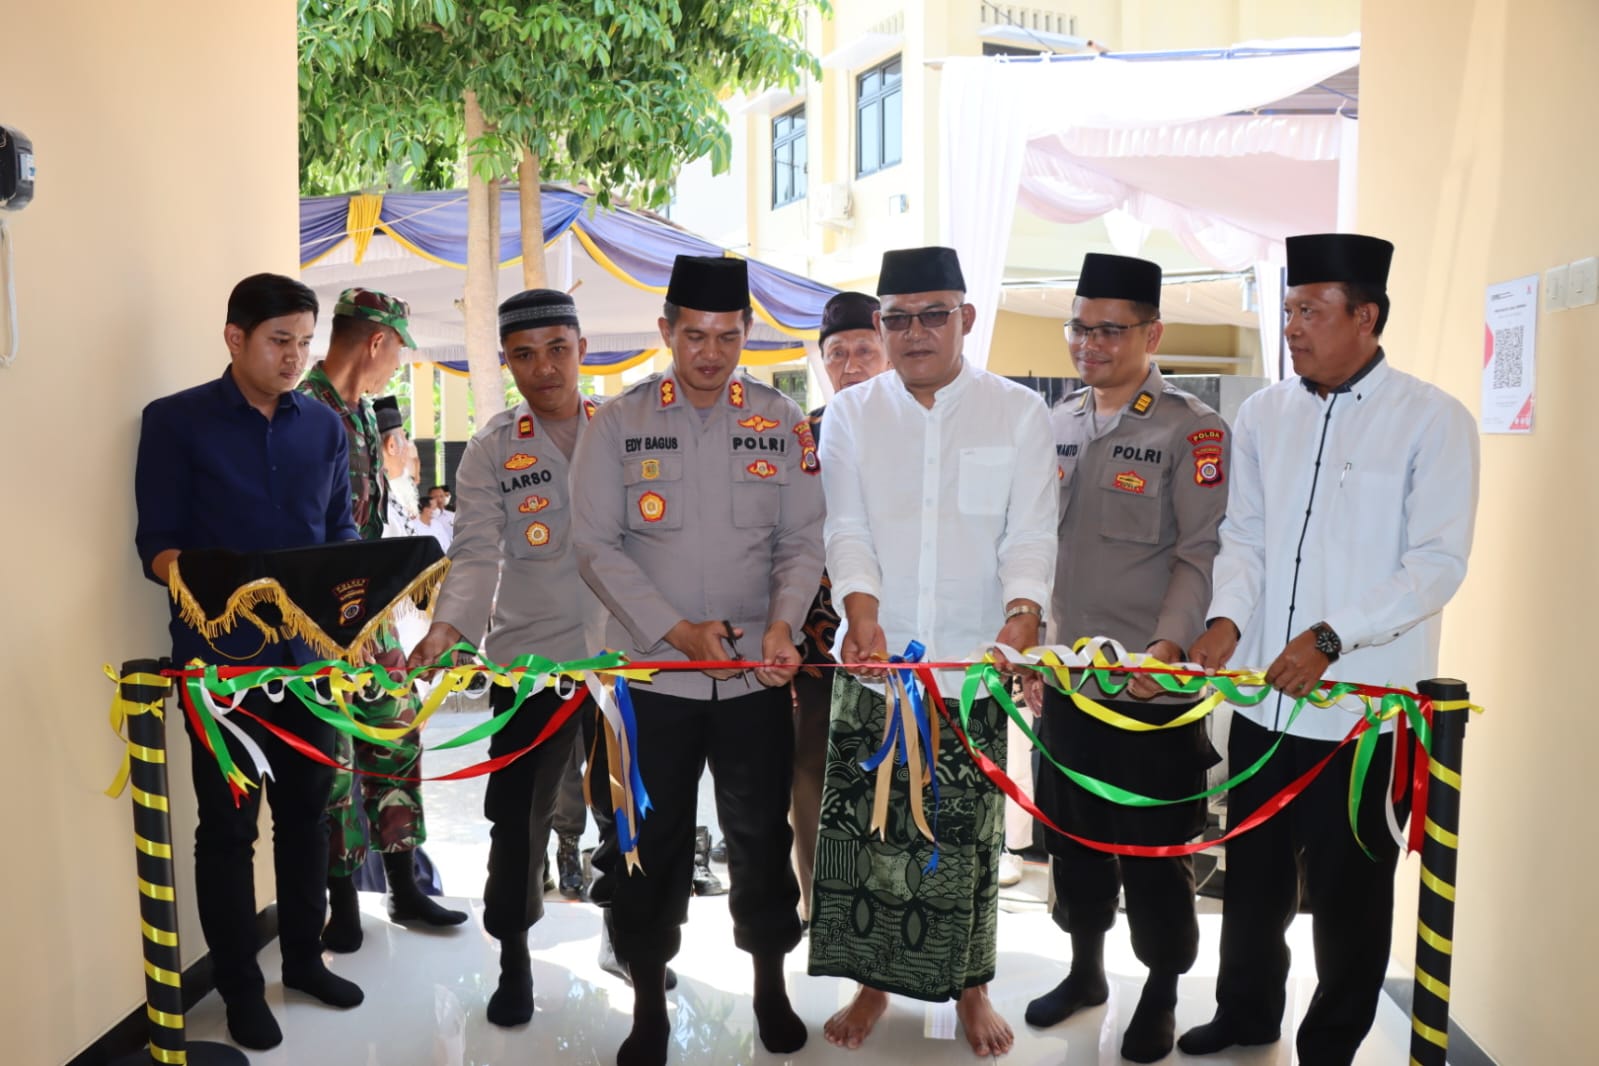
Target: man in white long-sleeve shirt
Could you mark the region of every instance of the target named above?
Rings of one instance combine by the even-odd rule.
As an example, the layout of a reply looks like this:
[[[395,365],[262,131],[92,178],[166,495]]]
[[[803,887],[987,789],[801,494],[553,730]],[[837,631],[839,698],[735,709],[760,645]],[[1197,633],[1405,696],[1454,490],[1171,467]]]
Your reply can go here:
[[[1208,668],[1262,666],[1275,693],[1255,707],[1236,709],[1228,744],[1232,767],[1250,766],[1285,732],[1282,747],[1260,773],[1230,793],[1230,818],[1236,823],[1327,755],[1358,721],[1362,706],[1352,697],[1324,710],[1307,704],[1295,719],[1294,707],[1322,678],[1409,688],[1437,672],[1441,612],[1465,576],[1477,500],[1478,444],[1473,418],[1458,400],[1386,363],[1379,341],[1390,307],[1385,288],[1393,245],[1362,235],[1328,234],[1289,238],[1285,338],[1298,374],[1246,400],[1235,422],[1232,476],[1207,631],[1190,649],[1190,658]],[[1300,1063],[1349,1064],[1372,1023],[1389,952],[1397,848],[1382,812],[1387,773],[1371,773],[1361,798],[1360,847],[1347,822],[1352,745],[1340,752],[1305,792],[1276,817],[1229,843],[1216,1017],[1183,1035],[1178,1046],[1190,1056],[1278,1040],[1290,960],[1283,934],[1297,910],[1303,872],[1313,915],[1318,987],[1297,1036]],[[1392,756],[1392,722],[1385,724],[1375,763],[1380,769]]]
[[[997,642],[1021,649],[1037,644],[1042,605],[1048,602],[1055,569],[1056,473],[1048,410],[1036,394],[965,362],[961,347],[975,317],[954,251],[931,247],[886,253],[880,274],[878,322],[893,371],[840,393],[829,407],[820,465],[829,508],[824,534],[834,600],[845,608],[839,660],[857,665],[903,652],[912,639],[924,643],[928,660],[961,660]],[[937,848],[914,827],[906,780],[894,780],[886,828],[880,838],[857,815],[872,807],[873,777],[860,767],[883,741],[885,697],[840,671],[836,674],[812,906],[810,974],[850,977],[863,984],[853,1001],[826,1023],[831,1043],[857,1048],[885,1009],[889,991],[931,1001],[954,1000],[968,1040],[978,1055],[1004,1054],[1014,1037],[985,994],[996,964],[997,867],[1003,841],[1003,800],[946,728],[937,747],[937,802],[929,789],[927,822],[936,826]],[[970,720],[971,738],[997,761],[1004,762],[1005,717],[991,699],[977,702]],[[862,675],[881,681],[883,670],[866,667]]]

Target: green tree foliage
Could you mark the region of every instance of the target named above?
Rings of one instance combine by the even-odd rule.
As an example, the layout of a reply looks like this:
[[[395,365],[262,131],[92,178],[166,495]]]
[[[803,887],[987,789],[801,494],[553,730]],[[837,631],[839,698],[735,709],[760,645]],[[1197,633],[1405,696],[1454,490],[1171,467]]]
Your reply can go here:
[[[710,155],[718,173],[726,168],[731,147],[721,98],[731,90],[795,84],[817,66],[802,44],[805,0],[299,0],[301,182],[304,193],[315,194],[385,186],[395,179],[418,189],[458,187],[464,170],[463,94],[474,91],[490,128],[470,156],[479,178],[507,178],[529,154],[548,178],[589,182],[603,203],[619,192],[642,204],[660,205],[682,163]]]

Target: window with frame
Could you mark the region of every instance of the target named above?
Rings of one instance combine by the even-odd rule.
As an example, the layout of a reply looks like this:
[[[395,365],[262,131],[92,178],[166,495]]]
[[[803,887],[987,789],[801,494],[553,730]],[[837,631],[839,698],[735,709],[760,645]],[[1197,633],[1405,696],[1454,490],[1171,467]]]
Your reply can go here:
[[[806,121],[803,105],[772,119],[772,206],[776,208],[803,199],[806,195],[807,149]]]
[[[902,57],[896,57],[859,75],[857,81],[857,176],[862,177],[898,164],[902,161]]]

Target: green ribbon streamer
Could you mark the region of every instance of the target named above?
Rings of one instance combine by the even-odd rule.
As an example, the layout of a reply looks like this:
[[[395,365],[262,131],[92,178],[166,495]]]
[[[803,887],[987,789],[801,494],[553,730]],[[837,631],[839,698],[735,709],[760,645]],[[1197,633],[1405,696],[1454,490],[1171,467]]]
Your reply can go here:
[[[1153,807],[1186,803],[1220,794],[1255,776],[1277,752],[1295,721],[1310,702],[1309,695],[1296,700],[1288,720],[1272,745],[1253,764],[1216,786],[1183,798],[1165,799],[1149,797],[1074,770],[1064,765],[1044,746],[1010,696],[1005,681],[993,663],[979,663],[968,666],[962,685],[959,714],[962,728],[970,738],[969,722],[972,708],[980,690],[986,689],[1028,740],[1052,766],[1090,794],[1122,806]],[[1196,675],[1179,687],[1161,685],[1174,694],[1196,695],[1208,684],[1213,684],[1231,702],[1242,707],[1261,703],[1274,692],[1265,686],[1244,694],[1230,677],[1200,677]],[[1383,697],[1375,713],[1367,700],[1367,719],[1378,721],[1396,707],[1409,715],[1425,750],[1430,739],[1414,698],[1393,692]],[[1131,680],[1117,684],[1103,668],[1084,669],[1084,677],[1069,691],[1054,683],[1052,687],[1064,692],[1076,692],[1092,673],[1103,690],[1113,697]],[[1338,682],[1318,691],[1328,702],[1357,691],[1358,686],[1345,682]],[[1350,814],[1352,827],[1358,817],[1359,789],[1352,784]],[[1359,740],[1373,751],[1378,734],[1368,729]],[[1365,767],[1360,766],[1357,746],[1357,783],[1362,783],[1372,755],[1368,751]],[[1039,664],[1026,664],[1053,679],[1055,667]],[[1162,681],[1174,679],[1174,675],[1153,675]]]

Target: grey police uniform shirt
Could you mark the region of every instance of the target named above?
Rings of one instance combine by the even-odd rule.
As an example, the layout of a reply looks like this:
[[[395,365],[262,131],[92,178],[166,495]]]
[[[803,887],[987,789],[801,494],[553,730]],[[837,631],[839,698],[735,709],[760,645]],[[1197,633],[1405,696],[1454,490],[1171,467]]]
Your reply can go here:
[[[639,382],[602,407],[579,444],[574,463],[576,549],[580,572],[610,612],[606,644],[642,659],[685,660],[664,638],[678,622],[726,621],[745,631],[737,646],[745,659],[758,660],[767,623],[788,622],[796,642],[822,572],[824,504],[816,447],[804,412],[782,393],[736,370],[703,420],[669,370]],[[652,691],[694,699],[735,698],[763,689],[751,671],[721,683],[698,671],[664,671],[652,683]]]
[[[1050,620],[1050,641],[1069,644],[1080,637],[1107,636],[1121,642],[1129,651],[1142,652],[1155,640],[1170,640],[1186,651],[1202,631],[1211,596],[1212,564],[1219,549],[1219,528],[1226,509],[1230,435],[1222,418],[1198,399],[1165,383],[1158,369],[1152,366],[1138,393],[1118,415],[1095,416],[1091,388],[1065,397],[1052,411],[1059,476],[1059,546]]]
[[[598,650],[603,640],[603,608],[580,576],[573,550],[570,462],[525,402],[498,414],[468,443],[457,471],[455,493],[457,509],[450,570],[434,610],[434,619],[454,625],[469,641],[478,642],[493,615],[484,650],[493,661],[504,664],[519,655],[534,653],[560,661],[580,658]],[[590,432],[597,405],[585,398],[579,417],[578,442]]]

